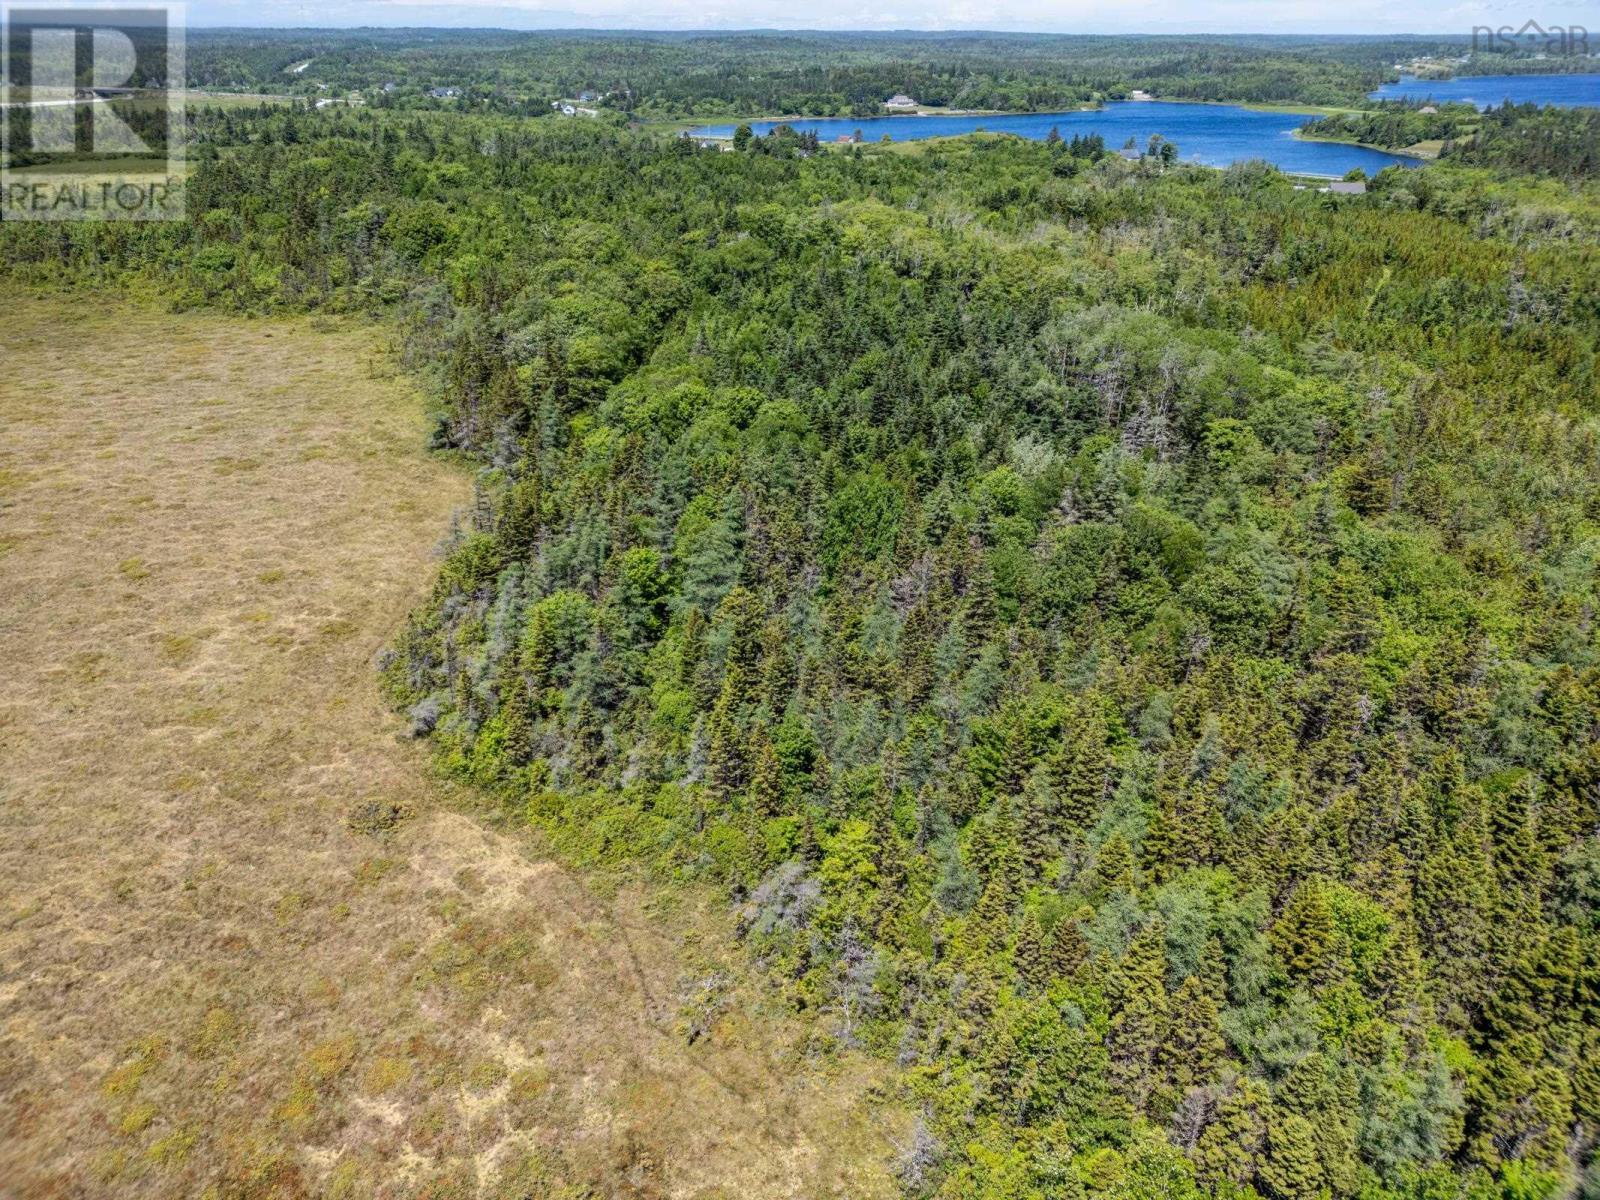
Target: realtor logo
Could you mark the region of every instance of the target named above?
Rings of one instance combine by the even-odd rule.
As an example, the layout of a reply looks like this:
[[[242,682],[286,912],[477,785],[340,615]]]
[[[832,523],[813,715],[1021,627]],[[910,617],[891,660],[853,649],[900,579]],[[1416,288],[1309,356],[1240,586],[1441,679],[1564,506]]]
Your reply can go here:
[[[1545,27],[1533,19],[1528,19],[1519,29],[1509,25],[1499,27],[1475,26],[1472,31],[1472,51],[1502,52],[1516,50],[1533,51],[1548,55],[1571,56],[1588,54],[1588,30],[1578,25]]]
[[[182,216],[185,131],[185,45],[181,6],[144,4],[138,7],[43,6],[0,1],[0,220],[163,220]]]

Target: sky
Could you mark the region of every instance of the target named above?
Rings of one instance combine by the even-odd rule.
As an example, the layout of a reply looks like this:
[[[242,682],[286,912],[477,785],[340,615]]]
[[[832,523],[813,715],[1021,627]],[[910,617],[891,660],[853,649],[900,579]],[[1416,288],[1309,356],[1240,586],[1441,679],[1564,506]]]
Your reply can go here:
[[[1471,33],[1475,26],[1520,26],[1531,17],[1543,26],[1584,27],[1594,48],[1600,49],[1600,0],[1471,0],[1425,4],[1397,4],[1392,0],[1129,0],[857,0],[738,0],[502,0],[498,3],[447,0],[189,0],[190,26],[393,26],[687,30],[700,29],[956,30],[971,29],[1074,33]]]

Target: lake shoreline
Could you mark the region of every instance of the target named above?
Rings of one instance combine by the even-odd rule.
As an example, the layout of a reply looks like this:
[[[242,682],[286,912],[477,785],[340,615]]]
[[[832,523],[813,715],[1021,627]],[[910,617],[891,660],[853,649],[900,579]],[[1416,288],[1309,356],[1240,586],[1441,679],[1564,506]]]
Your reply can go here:
[[[1177,147],[1181,161],[1216,167],[1262,158],[1287,173],[1338,179],[1358,168],[1371,175],[1392,165],[1415,167],[1421,159],[1352,143],[1295,138],[1293,133],[1316,115],[1303,107],[1281,108],[1253,107],[1205,101],[1173,101],[1150,99],[1110,101],[1097,107],[1029,113],[979,114],[928,114],[914,119],[908,114],[871,118],[789,118],[782,120],[705,122],[685,130],[683,135],[725,145],[741,125],[749,125],[754,134],[765,135],[782,124],[812,135],[826,145],[918,143],[981,132],[1016,135],[1032,141],[1044,140],[1052,131],[1069,140],[1076,136],[1098,137],[1109,151],[1134,158],[1161,140]],[[859,132],[861,143],[850,140]]]
[[[1065,115],[1106,110],[1108,104],[1182,104],[1240,108],[1255,112],[1288,113],[1321,116],[1370,111],[1358,108],[1292,103],[1258,102],[1151,96],[1135,97],[1130,96],[1083,104],[1075,108],[1039,110],[946,109],[933,106],[920,107],[914,112],[896,111],[861,117],[789,114],[769,115],[715,115],[638,121],[639,127],[645,130],[673,131],[684,130],[693,131],[712,124],[757,124],[832,121],[877,121],[889,119],[928,117],[1015,117]],[[695,136],[707,136],[717,141],[727,135],[701,134]]]
[[[918,140],[891,143],[867,142],[856,144],[862,150],[873,153],[900,153],[917,152],[925,147],[946,145],[970,138],[1015,138],[1025,141],[1033,141],[1018,134],[999,131],[975,131],[970,133],[943,135]],[[1323,183],[1342,180],[1343,175],[1278,167],[1280,171],[1292,181],[1302,180]],[[1192,168],[1218,172],[1227,170],[1229,166],[1190,160],[1180,160],[1170,165],[1168,169]],[[823,143],[819,150],[834,152],[856,147]],[[1378,147],[1363,147],[1387,154],[1394,153]]]
[[[1402,73],[1399,79],[1382,84],[1370,97],[1374,102],[1397,101],[1452,103],[1470,103],[1482,110],[1507,102],[1566,108],[1600,107],[1600,70],[1586,72],[1553,72],[1547,73],[1463,75],[1447,79],[1422,78]]]
[[[1324,105],[1307,102],[1269,102],[1152,95],[1140,92],[1127,97],[1107,99],[1070,108],[1040,111],[1030,110],[948,109],[925,105],[912,112],[898,111],[863,117],[816,116],[798,114],[705,116],[639,122],[642,128],[685,132],[719,141],[729,136],[702,132],[708,127],[722,123],[747,124],[848,121],[879,121],[895,118],[975,117],[1009,118],[1058,115],[1068,116],[1084,112],[1103,111],[1113,104],[1168,104],[1235,108],[1251,112],[1321,116],[1369,112],[1373,109],[1354,105]],[[1397,81],[1387,81],[1366,98],[1373,103],[1406,98],[1408,85],[1474,85],[1467,81],[1498,81],[1514,86],[1531,80],[1543,83],[1600,78],[1585,72],[1552,72],[1508,76],[1490,75],[1461,75],[1448,80],[1421,80],[1402,74]],[[1432,161],[1427,155],[1345,140],[1307,137],[1300,140],[1331,142],[1419,161]],[[1581,100],[1566,103],[1583,104]]]
[[[1048,110],[1046,114],[1028,110],[946,109],[932,106],[921,107],[913,112],[897,111],[864,116],[824,116],[795,114],[763,115],[715,115],[675,118],[649,119],[634,122],[640,129],[649,132],[686,132],[725,141],[728,135],[700,134],[699,129],[714,124],[792,124],[798,122],[837,121],[876,121],[905,118],[909,119],[935,117],[1011,117],[1037,115],[1070,114],[1103,109],[1106,102],[1098,102],[1073,109]]]
[[[1352,146],[1387,154],[1408,158],[1421,162],[1432,162],[1438,160],[1439,154],[1428,154],[1417,152],[1409,148],[1393,148],[1349,139],[1308,134],[1301,130],[1292,131],[1291,136],[1300,141],[1311,143],[1322,143]]]

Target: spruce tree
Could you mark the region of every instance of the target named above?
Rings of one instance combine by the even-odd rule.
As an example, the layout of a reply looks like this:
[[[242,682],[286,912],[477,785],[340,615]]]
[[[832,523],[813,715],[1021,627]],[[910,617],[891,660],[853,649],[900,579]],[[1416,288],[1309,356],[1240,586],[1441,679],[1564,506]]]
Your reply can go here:
[[[1160,920],[1152,920],[1134,936],[1112,979],[1112,1013],[1107,1038],[1113,1080],[1121,1093],[1136,1110],[1144,1110],[1159,1080],[1158,1064],[1170,1033],[1170,1011],[1165,979],[1167,966],[1164,945],[1164,927]]]
[[[772,742],[764,726],[757,726],[751,737],[752,763],[748,793],[750,810],[757,820],[766,820],[783,813],[785,788],[782,766]]]
[[[497,533],[507,555],[508,561],[527,561],[535,548],[541,532],[542,479],[536,468],[511,486],[507,495]]]
[[[1098,815],[1105,797],[1110,760],[1106,750],[1106,733],[1096,705],[1084,698],[1072,707],[1060,740],[1047,758],[1046,771],[1062,820],[1070,829],[1087,830]]]
[[[1004,947],[1009,942],[1012,922],[1012,900],[1003,878],[996,876],[985,886],[969,921],[967,941],[972,951],[985,957]]]
[[[1051,972],[1051,965],[1047,951],[1046,936],[1036,914],[1030,910],[1019,925],[1014,956],[1014,965],[1017,974],[1027,992],[1036,995],[1042,992],[1049,983]]]
[[[1216,1001],[1209,987],[1194,975],[1186,977],[1171,999],[1171,1029],[1168,1043],[1163,1047],[1164,1073],[1169,1083],[1179,1095],[1196,1085],[1207,1082],[1225,1055],[1227,1047],[1221,1032]]]
[[[1266,1147],[1258,1176],[1267,1194],[1277,1200],[1314,1200],[1322,1190],[1326,1179],[1318,1153],[1316,1131],[1306,1118],[1295,1113],[1283,1114],[1273,1115],[1269,1122]]]
[[[1049,975],[1055,978],[1071,978],[1088,960],[1089,947],[1075,919],[1068,917],[1061,917],[1050,932],[1046,950],[1046,964]]]
[[[503,749],[507,762],[518,767],[527,765],[533,757],[534,739],[534,712],[521,672],[514,669],[500,701],[503,714],[504,741]]]
[[[986,552],[979,546],[973,552],[972,569],[962,609],[962,628],[969,656],[974,656],[993,636],[998,615],[995,582]]]
[[[709,744],[706,768],[706,788],[708,800],[716,811],[725,811],[744,788],[748,777],[744,740],[734,713],[734,697],[737,687],[725,686],[712,713],[709,725]]]
[[[586,696],[576,707],[569,731],[570,770],[574,782],[581,786],[591,786],[598,782],[596,777],[602,764],[603,746],[603,732],[596,712]]]
[[[1197,1179],[1207,1187],[1220,1190],[1222,1185],[1245,1186],[1257,1177],[1266,1145],[1266,1127],[1271,1105],[1265,1086],[1258,1081],[1240,1076],[1218,1102],[1215,1117],[1202,1131],[1192,1153]]]
[[[1089,881],[1090,890],[1098,898],[1117,893],[1132,894],[1135,889],[1133,854],[1120,833],[1113,833],[1098,850]]]
[[[1329,980],[1334,965],[1335,931],[1332,914],[1324,890],[1312,880],[1298,888],[1271,929],[1270,938],[1279,960],[1293,982],[1314,985]]]

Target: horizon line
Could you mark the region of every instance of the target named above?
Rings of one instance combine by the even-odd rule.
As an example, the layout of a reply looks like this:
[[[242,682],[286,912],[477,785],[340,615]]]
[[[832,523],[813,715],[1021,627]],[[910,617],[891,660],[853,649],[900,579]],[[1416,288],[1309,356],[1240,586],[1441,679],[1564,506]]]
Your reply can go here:
[[[244,24],[189,21],[186,28],[216,31],[343,32],[413,32],[624,35],[628,34],[713,36],[728,35],[871,35],[968,36],[989,35],[1083,39],[1125,37],[1148,38],[1235,38],[1258,37],[1283,38],[1336,38],[1370,40],[1436,39],[1470,41],[1472,35],[1458,30],[1377,32],[1240,30],[1220,31],[1180,31],[1131,30],[1088,32],[1071,32],[1036,29],[1003,29],[983,27],[913,28],[829,28],[805,26],[705,27],[546,26],[361,24],[353,25]],[[1478,25],[1473,29],[1497,29],[1503,26]]]

